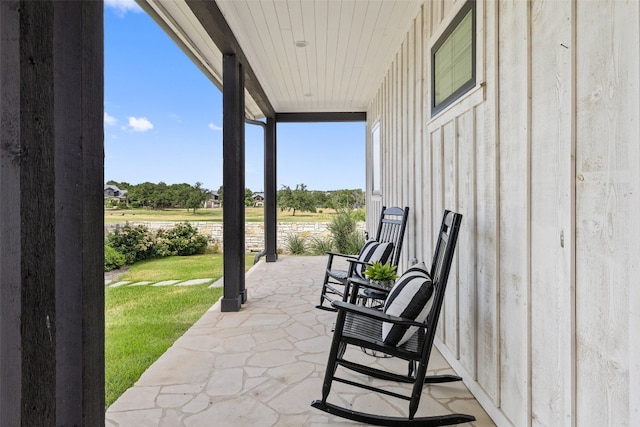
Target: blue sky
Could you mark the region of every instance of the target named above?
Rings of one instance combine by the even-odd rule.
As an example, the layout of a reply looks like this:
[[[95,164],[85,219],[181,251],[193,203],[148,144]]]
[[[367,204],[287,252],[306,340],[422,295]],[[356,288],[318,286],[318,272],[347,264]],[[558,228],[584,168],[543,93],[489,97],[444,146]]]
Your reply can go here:
[[[106,0],[104,17],[105,31],[105,179],[138,184],[143,182],[190,183],[202,182],[205,188],[217,190],[222,183],[222,94],[160,28],[131,0]],[[286,124],[277,126],[278,141],[277,174],[278,188],[287,185],[293,188],[298,184],[306,184],[309,190],[365,189],[365,123],[320,123]],[[246,130],[246,186],[254,191],[263,191],[263,135],[261,126],[247,125]]]

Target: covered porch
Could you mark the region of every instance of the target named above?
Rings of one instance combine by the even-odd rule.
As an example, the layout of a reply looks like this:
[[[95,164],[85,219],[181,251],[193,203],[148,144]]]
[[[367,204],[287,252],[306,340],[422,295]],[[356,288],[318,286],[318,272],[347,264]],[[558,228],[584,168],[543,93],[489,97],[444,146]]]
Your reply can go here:
[[[232,316],[221,312],[218,301],[157,361],[142,376],[137,383],[120,397],[106,412],[106,425],[110,427],[135,425],[140,426],[180,425],[191,426],[218,425],[249,426],[315,426],[354,425],[351,421],[331,416],[310,406],[311,401],[320,397],[335,313],[316,309],[326,257],[281,257],[277,263],[258,262],[246,275],[246,286],[251,295],[251,303]],[[428,386],[424,388],[418,415],[436,415],[456,412],[474,415],[477,421],[471,425],[490,426],[494,424],[462,382]],[[334,388],[344,406],[363,411],[394,415],[406,414],[407,402],[335,383]],[[438,351],[434,350],[429,367],[430,372],[442,374],[454,372]],[[358,357],[377,364],[407,363],[394,359],[380,359],[361,353]],[[402,385],[389,382],[389,387],[398,390]]]

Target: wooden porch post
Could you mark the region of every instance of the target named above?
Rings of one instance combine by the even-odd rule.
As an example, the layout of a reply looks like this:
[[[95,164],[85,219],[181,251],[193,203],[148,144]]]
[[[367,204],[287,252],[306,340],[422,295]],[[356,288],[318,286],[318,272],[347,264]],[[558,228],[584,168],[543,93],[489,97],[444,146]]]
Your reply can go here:
[[[277,153],[276,120],[273,118],[267,118],[265,133],[266,133],[264,153],[265,163],[264,167],[265,181],[265,238],[266,262],[275,262],[277,259],[277,172],[276,163]]]
[[[221,312],[239,311],[242,303],[246,302],[244,262],[245,254],[245,208],[244,204],[245,186],[244,95],[244,82],[242,66],[235,55],[225,54],[223,60],[223,210],[224,226],[223,230],[224,284],[224,294],[221,303]]]
[[[0,181],[0,419],[3,425],[104,425],[104,326],[103,213],[102,201],[103,175],[103,2],[1,1],[0,6]]]

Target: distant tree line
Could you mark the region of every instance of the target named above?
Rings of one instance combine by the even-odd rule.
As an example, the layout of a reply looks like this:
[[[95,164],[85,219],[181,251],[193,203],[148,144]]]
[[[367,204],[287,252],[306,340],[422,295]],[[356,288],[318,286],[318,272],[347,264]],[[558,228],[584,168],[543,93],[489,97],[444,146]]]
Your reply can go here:
[[[202,207],[205,201],[211,197],[211,191],[202,187],[202,183],[198,182],[194,185],[184,183],[168,185],[162,182],[156,184],[148,182],[134,185],[124,182],[108,181],[107,184],[114,185],[123,190],[127,190],[127,198],[130,207],[142,207],[154,209],[175,208],[183,208],[195,210]]]
[[[349,190],[347,189],[332,191],[313,191],[307,190],[306,184],[297,184],[294,190],[288,186],[284,186],[277,192],[277,205],[282,210],[293,211],[294,217],[296,212],[316,212],[317,207],[329,208],[338,210],[343,208],[354,209],[358,209],[364,206],[365,202],[365,197],[364,192],[360,189]]]
[[[114,185],[122,190],[126,190],[129,207],[143,207],[153,209],[176,208],[197,209],[203,207],[204,202],[212,198],[214,192],[202,187],[202,183],[198,182],[194,185],[184,183],[168,185],[162,182],[156,184],[148,182],[133,185],[126,182],[119,182],[111,180],[106,184]],[[365,201],[365,195],[362,189],[347,189],[327,191],[308,190],[306,184],[297,184],[294,189],[284,185],[277,193],[277,206],[284,211],[293,211],[293,216],[297,212],[316,212],[316,208],[343,209],[358,209],[364,207]],[[253,206],[255,192],[246,187],[245,192],[245,206]],[[221,185],[216,193],[219,202],[223,204],[224,189]]]

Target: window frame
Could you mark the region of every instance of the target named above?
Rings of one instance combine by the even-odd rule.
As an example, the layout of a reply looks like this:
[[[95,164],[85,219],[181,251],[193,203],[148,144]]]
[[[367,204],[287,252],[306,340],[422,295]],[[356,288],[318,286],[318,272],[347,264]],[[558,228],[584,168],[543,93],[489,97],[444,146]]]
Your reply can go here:
[[[382,195],[382,162],[381,139],[381,125],[379,120],[372,125],[371,130],[371,187],[373,195]]]
[[[434,44],[431,49],[431,117],[433,117],[460,98],[476,86],[476,63],[477,47],[476,18],[476,0],[468,0],[461,8],[442,34]],[[471,13],[471,78],[456,89],[438,104],[436,106],[436,75],[435,71],[436,67],[436,62],[435,57],[438,50],[450,37],[458,27],[468,13]]]

